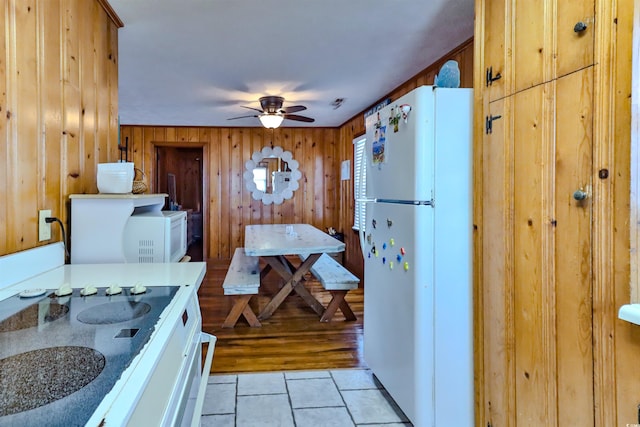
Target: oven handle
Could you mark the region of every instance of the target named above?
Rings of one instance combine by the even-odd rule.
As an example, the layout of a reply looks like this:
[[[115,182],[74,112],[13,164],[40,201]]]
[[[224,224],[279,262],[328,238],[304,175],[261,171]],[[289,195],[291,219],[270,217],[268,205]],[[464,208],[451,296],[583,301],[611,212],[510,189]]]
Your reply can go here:
[[[208,343],[208,347],[204,365],[203,366],[199,388],[195,404],[193,416],[191,423],[191,427],[198,427],[200,424],[202,413],[202,409],[212,362],[215,346],[217,339],[215,336],[201,331],[200,336],[200,343]]]

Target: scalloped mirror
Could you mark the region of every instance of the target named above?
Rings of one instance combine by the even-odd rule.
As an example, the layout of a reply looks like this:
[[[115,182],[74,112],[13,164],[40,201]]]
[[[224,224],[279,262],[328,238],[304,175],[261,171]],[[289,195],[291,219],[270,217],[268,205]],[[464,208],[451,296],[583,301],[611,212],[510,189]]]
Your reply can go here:
[[[291,152],[285,151],[277,145],[276,147],[265,147],[260,151],[254,152],[250,160],[245,163],[245,171],[243,176],[247,190],[251,192],[253,200],[261,200],[265,204],[281,204],[285,200],[293,197],[293,192],[299,188],[298,180],[301,178],[301,173],[298,169],[299,163],[292,158]]]

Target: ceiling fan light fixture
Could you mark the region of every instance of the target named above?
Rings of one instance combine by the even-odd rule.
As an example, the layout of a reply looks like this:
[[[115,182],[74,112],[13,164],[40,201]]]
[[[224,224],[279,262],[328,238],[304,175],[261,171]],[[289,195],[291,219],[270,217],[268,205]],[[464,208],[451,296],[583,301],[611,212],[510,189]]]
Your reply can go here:
[[[277,128],[281,125],[284,118],[283,114],[277,113],[263,113],[258,116],[260,121],[265,128],[273,129]]]

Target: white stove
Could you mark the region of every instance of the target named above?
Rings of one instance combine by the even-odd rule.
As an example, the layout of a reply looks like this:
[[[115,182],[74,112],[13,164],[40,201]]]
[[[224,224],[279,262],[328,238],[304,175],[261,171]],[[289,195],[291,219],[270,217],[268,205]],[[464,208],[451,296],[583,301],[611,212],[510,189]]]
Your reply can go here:
[[[50,259],[58,257],[59,248],[55,244],[0,258],[0,401],[0,425],[145,425],[197,425],[206,383],[200,381],[203,374],[208,376],[216,338],[201,332],[202,322],[197,296],[206,268],[205,263],[64,265]],[[209,342],[206,360],[201,373],[202,342]]]

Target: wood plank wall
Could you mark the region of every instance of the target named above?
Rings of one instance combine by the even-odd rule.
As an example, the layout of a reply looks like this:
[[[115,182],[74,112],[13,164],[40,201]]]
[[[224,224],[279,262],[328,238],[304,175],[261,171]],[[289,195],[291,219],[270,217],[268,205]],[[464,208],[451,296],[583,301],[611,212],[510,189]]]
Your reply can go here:
[[[640,399],[640,372],[637,368],[640,351],[640,328],[617,318],[618,308],[630,300],[629,277],[629,198],[631,62],[634,0],[558,1],[476,0],[475,153],[476,180],[475,185],[476,256],[475,261],[475,331],[476,425],[620,426],[637,424]],[[585,171],[593,187],[589,202],[593,215],[589,224],[572,222],[567,213],[581,215],[570,197]],[[550,248],[551,233],[543,228],[527,227],[540,224],[541,200],[555,196],[545,201],[554,206],[553,226],[556,248]],[[541,177],[534,193],[522,195],[522,182],[553,170],[558,175]],[[484,117],[505,112],[490,138],[483,132]],[[502,82],[486,88],[484,77],[488,66],[503,74]],[[536,161],[535,156],[515,158],[518,153],[536,154],[533,150],[550,150],[547,141],[557,141],[553,152],[546,151],[546,162]],[[587,18],[593,32],[576,38],[572,30],[575,23]],[[586,172],[574,144],[581,141],[592,146],[581,149],[589,163]],[[531,217],[522,217],[524,211],[532,212]],[[581,249],[577,242],[589,242]],[[528,265],[541,267],[534,271]]]
[[[62,239],[59,227],[52,226],[52,241],[38,242],[38,209],[51,209],[52,214],[68,224],[68,194],[97,191],[95,173],[97,163],[114,159],[117,151],[118,71],[117,61],[118,45],[117,29],[123,25],[104,1],[79,0],[1,0],[0,5],[0,62],[0,198],[0,256]]]
[[[123,125],[121,129],[121,141],[128,140],[130,154],[128,159],[145,172],[150,193],[155,191],[155,151],[157,146],[203,147],[204,198],[209,201],[203,205],[204,244],[205,260],[229,259],[236,247],[243,246],[245,226],[250,224],[269,223],[309,223],[324,231],[329,227],[339,228],[339,195],[337,189],[339,185],[338,128],[292,128],[288,127],[271,130],[260,128],[168,127],[137,126]],[[279,146],[292,153],[293,158],[299,162],[302,177],[292,199],[286,200],[280,205],[266,205],[252,198],[243,181],[244,163],[251,158],[252,153],[266,146]]]

